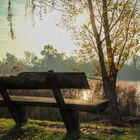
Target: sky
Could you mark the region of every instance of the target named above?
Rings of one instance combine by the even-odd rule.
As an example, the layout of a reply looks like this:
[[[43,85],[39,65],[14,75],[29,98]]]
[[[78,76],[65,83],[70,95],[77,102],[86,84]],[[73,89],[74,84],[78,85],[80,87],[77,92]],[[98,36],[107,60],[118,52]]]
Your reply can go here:
[[[61,27],[61,28],[55,25],[58,21],[58,12],[56,11],[48,13],[42,18],[44,19],[40,19],[40,17],[36,15],[33,21],[33,17],[28,14],[29,15],[26,15],[25,8],[25,0],[14,0],[13,2],[13,6],[12,11],[14,16],[12,17],[13,23],[13,28],[15,33],[15,37],[16,37],[13,41],[10,36],[10,31],[7,19],[7,3],[4,4],[4,6],[0,7],[0,59],[4,58],[6,53],[9,52],[15,55],[16,57],[21,58],[24,56],[24,52],[27,51],[33,52],[37,55],[39,56],[42,49],[43,49],[44,45],[50,44],[60,52],[64,52],[70,54],[74,51],[75,47],[71,39],[71,37],[70,33],[65,30]],[[35,23],[35,26],[32,25]]]

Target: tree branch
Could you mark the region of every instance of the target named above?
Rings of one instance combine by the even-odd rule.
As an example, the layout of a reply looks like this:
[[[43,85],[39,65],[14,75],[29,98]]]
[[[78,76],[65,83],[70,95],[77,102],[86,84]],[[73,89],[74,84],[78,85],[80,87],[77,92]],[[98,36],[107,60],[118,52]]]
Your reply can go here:
[[[94,34],[90,31],[86,25],[84,27],[86,28],[89,33],[90,38],[93,44],[92,46],[93,46],[97,54],[98,54],[98,50],[97,50],[94,40],[93,42],[93,38]]]
[[[126,35],[124,43],[122,47],[122,49],[118,59],[117,66],[119,65],[123,52],[125,47],[128,40],[129,33],[128,35],[130,25],[132,20],[132,18],[135,12],[137,1],[137,0],[136,1],[134,7],[128,22],[126,30]]]
[[[114,6],[112,14],[110,23],[109,24],[110,27],[111,25],[114,20],[114,15],[117,8],[116,9],[118,2],[118,0],[116,0],[116,2]]]
[[[120,19],[122,16],[126,7],[126,5],[127,5],[129,0],[127,0],[123,6],[123,8],[120,14],[113,25],[111,27],[111,23],[110,26],[110,32],[114,27],[120,20]]]
[[[100,66],[101,68],[102,77],[107,77],[108,73],[107,75],[107,70],[105,64],[103,51],[100,38],[99,33],[98,33],[95,21],[95,17],[93,9],[93,5],[92,0],[87,0],[88,4],[88,6],[90,18],[92,28],[96,42],[98,51],[99,53],[98,52]]]

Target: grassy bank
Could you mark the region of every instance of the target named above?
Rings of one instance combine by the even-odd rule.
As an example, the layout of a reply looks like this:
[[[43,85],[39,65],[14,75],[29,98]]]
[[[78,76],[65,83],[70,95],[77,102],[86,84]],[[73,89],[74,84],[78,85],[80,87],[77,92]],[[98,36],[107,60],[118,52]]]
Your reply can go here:
[[[16,128],[15,129],[13,120],[7,119],[0,119],[0,140],[74,140],[74,136],[70,136],[66,135],[66,132],[63,123],[59,122],[38,121],[30,120],[30,122],[22,127],[23,128]],[[90,123],[84,123],[82,124],[81,125],[81,134],[79,140],[140,140],[140,127],[116,127],[112,126],[109,124],[103,124],[99,123],[94,124]]]

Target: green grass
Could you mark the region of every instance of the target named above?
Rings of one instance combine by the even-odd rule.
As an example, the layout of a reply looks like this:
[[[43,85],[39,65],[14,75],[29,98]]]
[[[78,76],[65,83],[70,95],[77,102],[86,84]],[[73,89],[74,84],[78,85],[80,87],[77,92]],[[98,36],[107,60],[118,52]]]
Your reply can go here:
[[[52,122],[44,121],[30,120],[29,123],[24,125],[20,128],[16,128],[14,127],[15,125],[14,121],[10,119],[0,119],[0,140],[74,140],[75,135],[71,136],[66,135],[66,132],[63,126],[63,123],[61,122]],[[140,140],[140,128],[115,127],[110,125],[98,124],[92,124],[88,123],[84,124],[85,123],[81,124],[81,134],[79,140]],[[54,126],[61,126],[61,128],[54,128]]]

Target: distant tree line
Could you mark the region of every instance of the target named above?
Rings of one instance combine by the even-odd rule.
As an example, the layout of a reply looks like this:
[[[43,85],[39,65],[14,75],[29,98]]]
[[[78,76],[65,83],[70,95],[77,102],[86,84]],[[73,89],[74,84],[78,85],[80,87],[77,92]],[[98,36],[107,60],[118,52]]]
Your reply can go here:
[[[68,56],[64,53],[58,52],[54,47],[53,49],[52,45],[45,45],[42,51],[41,52],[41,57],[36,56],[33,52],[24,52],[24,57],[21,59],[15,58],[17,57],[10,53],[6,53],[6,57],[1,60],[0,61],[0,67],[1,67],[0,71],[0,75],[13,75],[23,71],[40,71],[38,72],[52,70],[59,72],[62,71],[85,71],[86,73],[91,75],[92,71],[92,63],[89,63],[83,60],[84,61],[78,60],[79,59],[75,56]]]
[[[41,52],[41,57],[36,56],[33,52],[24,52],[24,58],[20,59],[16,58],[17,57],[10,53],[7,53],[5,58],[0,61],[0,67],[1,67],[0,71],[0,75],[14,75],[24,71],[40,71],[38,72],[52,70],[59,72],[63,71],[62,72],[66,71],[68,72],[73,71],[77,72],[84,71],[87,75],[87,76],[92,78],[96,78],[100,77],[100,73],[98,73],[94,67],[95,62],[89,62],[85,59],[79,59],[78,56],[74,55],[68,56],[64,53],[60,52],[54,48],[53,47],[52,45],[45,45],[42,51]],[[120,71],[118,76],[118,80],[126,80],[135,81],[140,80],[140,56],[135,56],[129,63],[124,65],[124,66]]]
[[[118,75],[118,80],[123,80],[132,81],[136,81],[140,80],[140,56],[137,55],[133,56],[133,57],[129,63],[126,63],[120,71]]]

